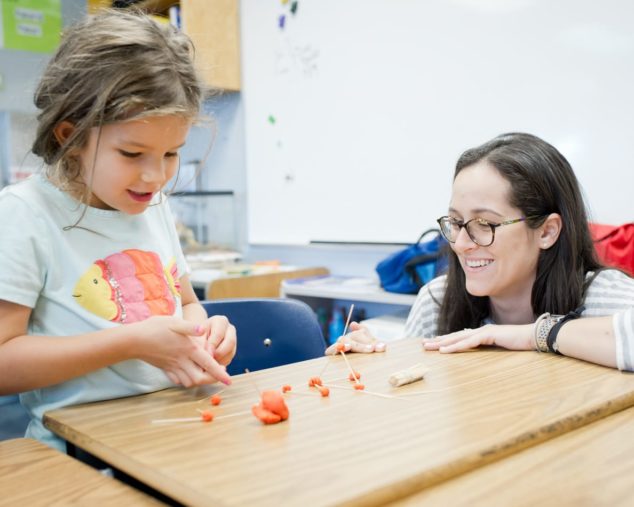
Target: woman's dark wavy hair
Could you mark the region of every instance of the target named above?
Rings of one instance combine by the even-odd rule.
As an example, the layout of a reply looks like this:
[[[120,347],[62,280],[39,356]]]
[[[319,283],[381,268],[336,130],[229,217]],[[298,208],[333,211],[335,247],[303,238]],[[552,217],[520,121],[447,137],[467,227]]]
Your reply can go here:
[[[581,306],[584,297],[586,273],[602,267],[597,259],[589,230],[586,209],[577,179],[569,163],[558,150],[538,137],[524,133],[509,133],[501,135],[482,145],[465,151],[460,157],[456,165],[454,179],[464,169],[485,160],[501,174],[511,185],[510,204],[520,210],[523,216],[533,216],[540,217],[526,221],[527,227],[536,228],[542,225],[547,215],[557,212],[562,218],[562,228],[558,240],[551,248],[541,251],[538,259],[536,279],[533,286],[531,299],[533,310],[536,315],[548,312],[555,314],[564,314]],[[467,328],[477,328],[490,313],[489,298],[470,295],[466,289],[464,273],[455,253],[450,250],[446,292],[440,308],[439,325],[439,335]]]

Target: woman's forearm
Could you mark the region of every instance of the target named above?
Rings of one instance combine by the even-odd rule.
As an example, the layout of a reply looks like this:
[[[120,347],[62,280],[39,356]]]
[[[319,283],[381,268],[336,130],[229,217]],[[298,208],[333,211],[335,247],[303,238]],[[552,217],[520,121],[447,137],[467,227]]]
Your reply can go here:
[[[557,342],[560,352],[564,355],[611,367],[617,367],[616,348],[616,342],[612,316],[593,318],[584,318],[568,321],[561,327],[557,336]]]

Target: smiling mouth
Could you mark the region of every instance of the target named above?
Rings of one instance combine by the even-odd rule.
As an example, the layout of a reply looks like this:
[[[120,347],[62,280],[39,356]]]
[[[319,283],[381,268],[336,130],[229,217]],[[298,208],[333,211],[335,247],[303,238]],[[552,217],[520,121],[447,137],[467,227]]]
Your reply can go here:
[[[137,192],[130,190],[128,190],[129,195],[135,200],[137,201],[144,202],[150,201],[154,193],[150,192]]]
[[[469,268],[480,268],[488,266],[494,262],[495,261],[491,260],[480,259],[478,260],[465,260],[465,265]]]

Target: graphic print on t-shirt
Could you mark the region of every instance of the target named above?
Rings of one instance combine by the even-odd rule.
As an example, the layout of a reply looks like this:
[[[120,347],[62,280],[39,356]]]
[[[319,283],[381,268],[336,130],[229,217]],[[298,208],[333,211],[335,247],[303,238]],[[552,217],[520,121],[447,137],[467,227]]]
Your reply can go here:
[[[167,267],[163,266],[158,255],[154,252],[131,249],[127,249],[96,261],[89,268],[79,279],[74,288],[73,296],[78,303],[87,310],[96,315],[113,322],[128,323],[140,321],[154,315],[173,315],[176,305],[176,298],[180,296],[180,285],[175,260],[171,259]]]

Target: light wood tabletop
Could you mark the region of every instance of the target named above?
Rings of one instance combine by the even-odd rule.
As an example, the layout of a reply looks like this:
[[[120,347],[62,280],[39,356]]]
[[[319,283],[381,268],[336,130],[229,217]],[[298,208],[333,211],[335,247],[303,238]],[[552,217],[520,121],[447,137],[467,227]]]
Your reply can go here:
[[[351,389],[344,357],[325,357],[234,377],[234,384],[222,393],[223,404],[212,408],[205,396],[220,388],[172,389],[142,396],[66,408],[45,414],[44,424],[62,437],[180,502],[190,505],[380,505],[402,498],[634,405],[634,376],[569,358],[545,354],[487,349],[448,355],[423,351],[418,338],[389,343],[388,351],[381,354],[350,354],[346,356],[366,387],[366,393]],[[285,383],[293,386],[292,394],[285,395],[291,414],[287,421],[265,427],[248,412],[259,397],[256,390],[279,389]],[[390,374],[421,362],[430,368],[423,381],[393,389],[387,381]],[[196,409],[212,409],[216,419],[212,422],[156,424],[152,420],[198,416]],[[332,387],[330,396],[324,399],[306,385],[309,378],[317,375],[341,388]],[[399,398],[375,396],[371,392]]]
[[[551,506],[563,507],[594,506],[626,507],[634,503],[632,480],[634,473],[634,408],[630,408],[546,442],[423,491],[404,500],[393,503],[390,507],[439,506],[462,506],[477,507],[512,506],[516,507]]]
[[[136,506],[165,505],[156,500],[112,478],[104,476],[94,469],[33,439],[20,438],[0,442],[0,506],[100,505],[108,506],[132,505]]]

